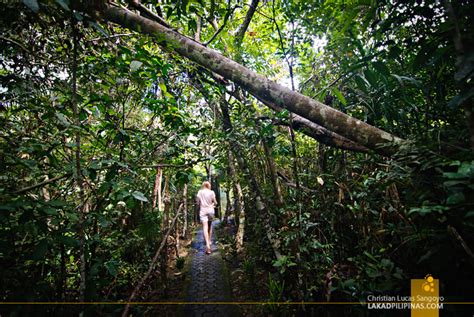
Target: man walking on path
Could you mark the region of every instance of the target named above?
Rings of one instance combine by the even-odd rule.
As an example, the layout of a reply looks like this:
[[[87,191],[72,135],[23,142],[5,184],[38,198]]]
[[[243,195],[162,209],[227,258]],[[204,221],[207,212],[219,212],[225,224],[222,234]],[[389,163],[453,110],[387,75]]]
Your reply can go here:
[[[198,191],[196,199],[200,210],[200,219],[203,224],[203,232],[206,245],[206,254],[211,254],[212,223],[214,216],[214,209],[217,204],[215,192],[211,190],[211,184],[207,181],[202,183],[202,188]]]

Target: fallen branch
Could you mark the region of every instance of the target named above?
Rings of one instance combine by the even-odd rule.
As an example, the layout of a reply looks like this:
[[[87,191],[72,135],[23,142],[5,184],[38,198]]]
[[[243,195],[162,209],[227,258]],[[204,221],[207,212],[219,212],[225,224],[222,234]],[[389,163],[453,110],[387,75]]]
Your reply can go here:
[[[171,224],[161,242],[161,243],[154,256],[146,273],[136,286],[127,300],[127,304],[122,314],[122,317],[127,317],[130,308],[130,304],[137,295],[143,285],[150,276],[154,268],[160,254],[162,250],[165,245],[169,235],[171,231],[174,227],[177,219],[183,207],[183,203],[181,203],[175,216]]]

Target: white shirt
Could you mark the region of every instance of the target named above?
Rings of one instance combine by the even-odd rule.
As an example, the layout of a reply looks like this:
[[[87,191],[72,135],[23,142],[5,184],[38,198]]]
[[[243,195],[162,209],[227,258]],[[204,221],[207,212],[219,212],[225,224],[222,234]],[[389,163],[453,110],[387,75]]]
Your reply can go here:
[[[214,208],[217,203],[216,198],[214,191],[213,191],[209,189],[205,188],[200,190],[199,190],[197,194],[197,200],[199,204],[200,208],[200,216],[209,213],[214,213]]]

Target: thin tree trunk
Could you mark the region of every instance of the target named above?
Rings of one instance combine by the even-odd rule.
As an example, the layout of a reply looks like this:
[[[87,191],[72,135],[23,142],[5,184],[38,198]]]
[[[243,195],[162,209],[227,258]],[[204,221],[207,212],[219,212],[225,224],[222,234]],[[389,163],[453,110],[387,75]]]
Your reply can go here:
[[[218,203],[216,207],[215,208],[215,213],[216,217],[220,219],[221,217],[221,211],[220,192],[220,184],[217,177],[213,177],[212,180],[212,187],[216,195],[216,199]]]
[[[180,236],[179,231],[180,233],[179,227],[180,219],[178,218],[176,222],[175,229],[175,249],[176,257],[179,257],[180,239]],[[173,205],[175,209],[177,205],[177,197],[176,199],[175,197]]]
[[[183,191],[183,214],[184,219],[183,224],[182,237],[185,238],[186,236],[188,224],[188,215],[187,196],[188,184],[184,184]]]
[[[125,139],[122,134],[121,136],[120,139],[120,145],[119,160],[120,162],[124,161],[125,140]],[[123,102],[122,105],[122,110],[121,127],[124,132],[125,130],[125,121],[126,117],[125,108],[125,102]]]
[[[231,205],[230,194],[231,190],[230,188],[226,188],[226,207],[224,215],[224,220],[223,218],[224,225],[227,225],[228,223],[228,218],[231,213]]]
[[[269,167],[270,176],[274,192],[274,202],[276,206],[281,207],[284,203],[279,182],[274,160],[272,155],[271,150],[265,140],[264,139],[262,143],[267,163]]]
[[[46,180],[37,184],[23,188],[12,193],[13,194],[18,195],[37,188],[62,179],[68,177],[70,177],[72,173],[67,173],[60,176],[55,177]],[[63,144],[67,143],[64,139],[63,141]],[[71,153],[69,152],[65,152],[69,155]]]
[[[246,14],[244,21],[239,27],[234,38],[234,46],[237,50],[236,54],[235,59],[238,63],[242,61],[241,46],[242,43],[246,32],[249,26],[258,5],[259,1],[260,0],[249,0],[249,8]]]
[[[163,219],[164,227],[166,227],[168,226],[169,216],[169,212],[171,200],[170,198],[169,191],[168,186],[169,188],[169,178],[167,175],[165,178],[164,192],[163,197],[164,195],[163,204]]]
[[[196,19],[196,31],[194,36],[194,40],[198,42],[200,41],[201,29],[201,24],[202,20],[201,16],[198,16]]]
[[[453,226],[449,225],[448,225],[447,229],[450,234],[458,241],[460,245],[463,249],[468,257],[468,259],[472,267],[474,268],[474,253],[463,238],[459,233]]]
[[[163,211],[163,201],[162,190],[162,186],[163,170],[160,168],[158,172],[159,179],[157,189],[157,199],[158,209],[159,211]]]
[[[42,192],[44,201],[49,201],[51,196],[47,185],[42,188]],[[49,177],[47,174],[44,181],[44,182],[48,182],[49,181]],[[44,163],[47,163],[47,160],[45,160],[46,162]]]
[[[164,296],[166,299],[168,292],[168,280],[167,276],[168,256],[168,239],[167,237],[164,243],[164,247],[162,250],[160,261],[160,275],[163,288],[164,292]],[[169,176],[165,177],[164,200],[164,207],[163,228],[171,228],[169,223],[170,219],[171,199],[169,191]]]
[[[162,210],[160,209],[161,197],[161,189],[162,173],[162,169],[159,167],[157,167],[156,170],[156,174],[154,187],[153,196],[153,201],[152,205],[153,211],[156,207],[158,201],[158,210]]]
[[[326,149],[324,144],[322,143],[321,142],[318,146],[318,164],[319,174],[324,174],[326,170]]]
[[[229,173],[232,183],[234,191],[234,195],[236,200],[236,207],[235,214],[238,221],[237,225],[236,242],[237,251],[239,252],[243,250],[243,245],[245,226],[245,208],[244,197],[243,193],[235,168],[234,157],[231,150],[229,145],[228,155],[229,169]]]
[[[142,33],[153,35],[159,45],[174,51],[183,56],[222,76],[226,79],[233,81],[261,100],[284,108],[366,147],[385,155],[393,154],[396,150],[401,139],[355,118],[349,116],[328,106],[274,82],[261,75],[259,75],[245,67],[209,48],[153,21],[140,16],[124,8],[109,6],[102,13],[103,18]],[[377,147],[380,145],[387,145],[382,148]]]
[[[79,239],[79,267],[80,275],[79,298],[80,303],[85,301],[86,285],[86,268],[85,239],[85,209],[87,205],[81,168],[81,136],[80,131],[76,130],[75,135],[75,169],[74,176],[76,184],[79,189],[79,198],[80,202],[79,207],[78,235]],[[75,125],[78,127],[81,125],[79,115],[77,96],[77,65],[78,53],[77,55],[78,38],[77,27],[75,17],[71,16],[72,26],[73,46],[72,67],[71,71],[72,75],[72,96],[71,101]],[[83,306],[80,314],[83,315]]]

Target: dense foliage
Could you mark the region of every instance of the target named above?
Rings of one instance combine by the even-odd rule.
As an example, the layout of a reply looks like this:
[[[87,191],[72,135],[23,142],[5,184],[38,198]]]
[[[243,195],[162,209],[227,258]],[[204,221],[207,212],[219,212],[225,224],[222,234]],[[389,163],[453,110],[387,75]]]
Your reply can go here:
[[[182,202],[189,213],[181,216],[162,257],[161,271],[154,273],[164,284],[168,255],[176,256],[173,246],[194,218],[193,198],[201,182],[209,177],[227,205],[220,213],[235,219],[244,241],[234,240],[245,269],[254,266],[271,272],[267,300],[318,301],[333,300],[364,301],[368,294],[409,293],[409,279],[432,274],[440,279],[443,296],[454,301],[471,300],[474,259],[474,182],[472,102],[473,51],[473,4],[469,1],[249,1],[142,1],[145,6],[174,29],[280,83],[406,140],[392,157],[334,149],[292,128],[292,115],[287,111],[275,112],[236,85],[156,44],[156,39],[98,19],[91,12],[66,1],[29,1],[2,4],[0,66],[0,225],[1,301],[124,300],[144,272]],[[238,32],[251,7],[257,8],[241,39]],[[32,305],[0,308],[24,313],[32,312]],[[117,307],[93,307],[94,313],[111,311]],[[47,306],[48,311],[59,314],[64,307]],[[245,198],[239,203],[238,187]]]

